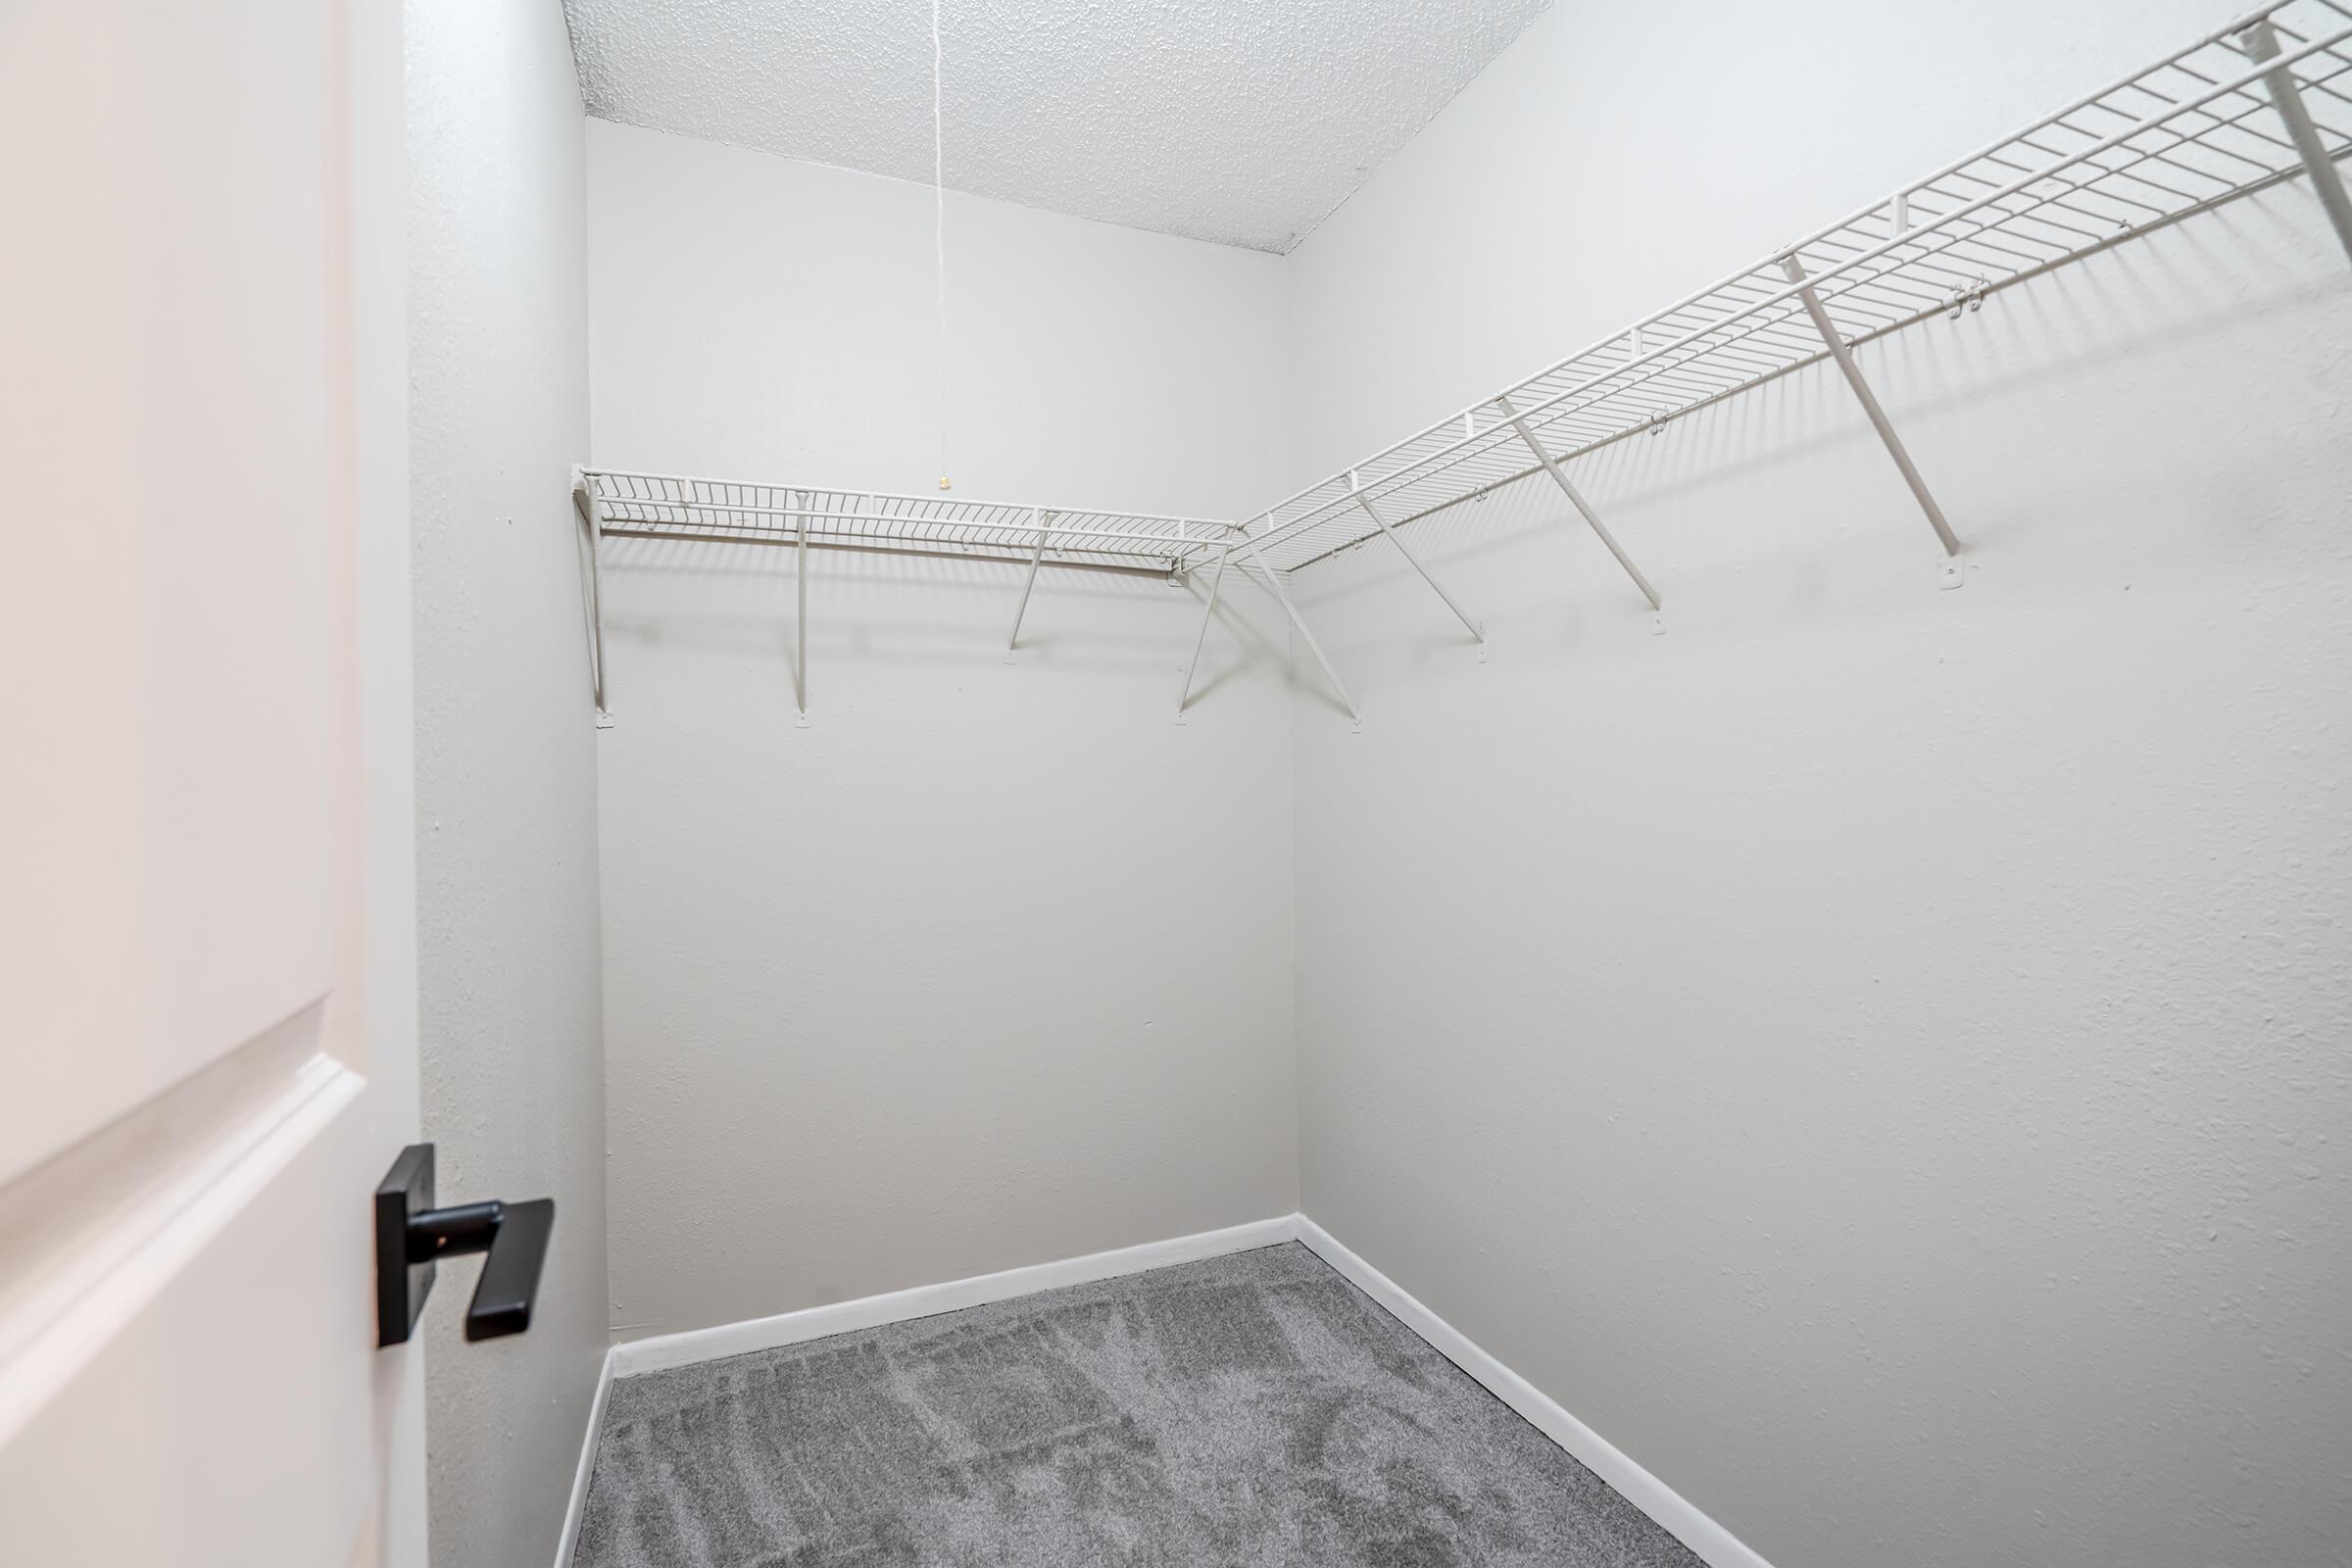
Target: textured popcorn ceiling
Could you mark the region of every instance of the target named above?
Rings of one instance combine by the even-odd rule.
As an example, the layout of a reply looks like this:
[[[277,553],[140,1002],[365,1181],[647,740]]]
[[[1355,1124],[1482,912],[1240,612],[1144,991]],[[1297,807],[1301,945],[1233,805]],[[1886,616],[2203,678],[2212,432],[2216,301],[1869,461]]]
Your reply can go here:
[[[954,189],[1107,221],[1274,252],[1288,252],[1547,6],[1550,0],[942,0],[947,182]],[[598,118],[924,182],[932,178],[930,0],[565,0],[587,110]]]

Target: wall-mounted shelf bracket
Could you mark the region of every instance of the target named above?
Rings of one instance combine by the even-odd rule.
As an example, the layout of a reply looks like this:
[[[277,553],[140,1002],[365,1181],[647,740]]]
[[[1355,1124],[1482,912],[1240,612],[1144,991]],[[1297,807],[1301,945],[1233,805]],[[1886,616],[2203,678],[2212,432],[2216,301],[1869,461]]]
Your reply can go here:
[[[1789,282],[1797,286],[1798,296],[1828,349],[1934,529],[1947,556],[1956,556],[1962,547],[1854,360],[1849,346],[1837,328],[1794,252],[1782,257],[1782,270]]]
[[[1190,694],[1208,627],[1213,617],[1224,572],[1232,552],[1230,546],[1218,555],[1191,658],[1185,667],[1185,675],[1175,713],[1176,723],[1185,722]]]
[[[792,517],[795,541],[796,613],[796,646],[794,675],[797,717],[796,727],[808,727],[808,671],[807,642],[808,609],[808,492],[797,492],[800,509]]]
[[[1660,596],[1568,477],[1552,455],[1540,443],[1505,393],[1494,400],[1529,451],[1639,588],[1654,612],[1663,609]],[[1662,423],[1651,426],[1654,435]],[[1635,346],[1639,347],[1638,331]]]
[[[1054,513],[1033,508],[1033,519],[1037,525],[1037,534],[1006,646],[1007,654],[1016,653],[1019,632],[1043,558],[1050,542]]]
[[[1350,478],[1354,502],[1371,519],[1404,559],[1468,629],[1474,642],[1483,646],[1485,641],[1482,629],[1434,577],[1398,536],[1369,499],[1364,496],[1351,470]]]
[[[1176,722],[1184,722],[1192,685],[1227,562],[1238,549],[1247,552],[1264,577],[1265,583],[1305,644],[1352,721],[1360,727],[1360,711],[1321,646],[1292,600],[1281,574],[1268,565],[1256,542],[1244,525],[1227,524],[1229,541],[1219,555],[1191,660],[1187,664],[1184,683],[1177,706]],[[1245,566],[1244,577],[1250,576]]]
[[[1256,564],[1293,625],[1297,629],[1353,722],[1360,728],[1361,716],[1360,711],[1317,640],[1298,610],[1281,576],[1266,561],[1256,539],[1244,527],[1239,530],[1240,543]]]
[[[2304,101],[2300,85],[2291,65],[2279,64],[2267,71],[2262,78],[2278,113],[2347,255],[2352,260],[2352,201]],[[2280,54],[2276,28],[2268,16],[2244,29],[2239,39],[2248,57],[2260,64],[2277,60]]]
[[[604,520],[602,506],[595,489],[582,469],[575,466],[572,473],[574,505],[586,531],[591,677],[596,725],[599,729],[612,727],[607,702],[603,635],[601,560]]]

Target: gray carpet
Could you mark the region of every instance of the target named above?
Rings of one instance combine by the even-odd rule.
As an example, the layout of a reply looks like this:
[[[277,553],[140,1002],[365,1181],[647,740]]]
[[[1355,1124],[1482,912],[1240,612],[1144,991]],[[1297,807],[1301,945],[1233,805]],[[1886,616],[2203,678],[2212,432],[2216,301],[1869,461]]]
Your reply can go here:
[[[1690,1551],[1300,1246],[1291,1244],[617,1382],[610,1396],[573,1568],[933,1568],[1353,1565],[1398,1568],[1539,1564],[1595,1568],[1698,1568]]]

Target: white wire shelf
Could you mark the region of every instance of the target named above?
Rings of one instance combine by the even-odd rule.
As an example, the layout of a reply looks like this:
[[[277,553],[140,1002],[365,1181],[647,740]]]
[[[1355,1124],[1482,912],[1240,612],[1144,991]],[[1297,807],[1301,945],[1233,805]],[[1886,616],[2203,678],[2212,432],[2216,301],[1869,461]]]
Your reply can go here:
[[[1230,521],[967,500],[946,493],[929,496],[587,468],[579,473],[584,511],[591,506],[602,536],[797,545],[805,536],[810,547],[908,551],[1028,563],[1043,544],[1043,560],[1050,564],[1104,566],[1166,573],[1181,571],[1192,551],[1232,536]]]
[[[611,723],[605,660],[603,567],[607,540],[615,539],[779,546],[791,549],[797,600],[793,671],[794,702],[805,726],[808,713],[808,552],[830,549],[1006,562],[1027,566],[1005,648],[1015,652],[1038,572],[1045,564],[1175,577],[1195,550],[1238,537],[1238,525],[1215,519],[979,501],[948,494],[919,495],[583,467],[574,474],[574,500],[588,528],[588,574],[593,691],[600,726]],[[1297,619],[1286,590],[1271,571],[1256,576]],[[1193,671],[1189,665],[1176,715],[1184,716]]]
[[[1481,626],[1429,573],[1396,529],[1536,473],[1550,476],[1654,607],[1661,600],[1564,469],[1577,458],[1825,359],[1836,362],[1948,555],[1962,546],[1865,379],[1851,348],[1940,313],[1962,313],[1992,292],[2230,201],[2300,176],[2318,198],[2351,258],[2352,206],[2335,164],[2352,150],[2352,0],[2275,0],[2173,54],[1658,312],[1291,497],[1246,522],[602,469],[577,476],[580,509],[589,525],[597,708],[605,711],[600,541],[612,537],[800,546],[801,610],[795,699],[807,720],[807,549],[900,551],[1011,562],[1027,567],[1006,647],[1015,649],[1038,570],[1048,564],[1176,575],[1215,567],[1176,712],[1181,722],[1226,565],[1277,599],[1350,715],[1358,710],[1287,590],[1288,573],[1384,534],[1479,642]]]
[[[1986,293],[2230,199],[2308,172],[2328,196],[2333,162],[2352,148],[2352,10],[2340,0],[2282,0],[1833,224],[1279,503],[1247,525],[1275,568],[1295,569],[1379,534],[1366,503],[1392,527],[1545,470],[1531,443],[1559,465],[1831,355],[1801,294],[1809,283],[1847,346],[1981,299]],[[2266,75],[2289,69],[2329,176],[2313,168]],[[2250,58],[2245,34],[2267,23],[2277,57]],[[2330,214],[2351,252],[2346,215],[2331,202]],[[1793,255],[1806,274],[1802,285],[1786,269]]]

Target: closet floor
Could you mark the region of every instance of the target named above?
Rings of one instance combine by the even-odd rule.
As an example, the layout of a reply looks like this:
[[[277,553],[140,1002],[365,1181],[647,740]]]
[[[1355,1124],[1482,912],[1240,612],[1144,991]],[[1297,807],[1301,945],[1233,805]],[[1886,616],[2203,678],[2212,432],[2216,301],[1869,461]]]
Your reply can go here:
[[[1580,1568],[1696,1568],[1698,1558],[1306,1250],[1289,1244],[616,1382],[611,1392],[572,1568],[892,1568],[1144,1565],[1379,1565],[1384,1568],[1540,1564]]]

